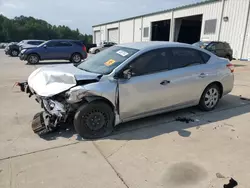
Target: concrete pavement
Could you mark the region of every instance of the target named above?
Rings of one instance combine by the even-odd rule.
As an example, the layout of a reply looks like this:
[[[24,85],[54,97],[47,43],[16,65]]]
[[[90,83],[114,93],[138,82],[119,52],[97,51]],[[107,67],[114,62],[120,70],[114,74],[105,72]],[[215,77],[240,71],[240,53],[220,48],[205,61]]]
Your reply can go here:
[[[28,75],[39,66],[26,65],[16,58],[7,57],[0,51],[0,136],[0,188],[15,187],[33,187],[42,188],[55,187],[59,188],[78,187],[96,188],[100,187],[119,188],[127,187],[132,188],[183,187],[202,188],[222,187],[233,177],[239,183],[239,187],[250,187],[248,180],[250,174],[248,169],[250,161],[249,157],[250,153],[249,144],[250,101],[240,99],[240,95],[250,98],[250,63],[233,61],[236,65],[236,78],[234,91],[223,99],[215,111],[207,113],[201,112],[195,107],[131,122],[122,125],[116,128],[115,135],[95,141],[86,141],[77,136],[72,127],[66,128],[48,136],[41,138],[34,134],[30,127],[31,121],[35,113],[39,112],[39,106],[33,99],[29,99],[24,93],[20,93],[17,88],[12,88],[14,82],[27,79]],[[192,117],[196,122],[185,123],[174,121],[176,117]]]

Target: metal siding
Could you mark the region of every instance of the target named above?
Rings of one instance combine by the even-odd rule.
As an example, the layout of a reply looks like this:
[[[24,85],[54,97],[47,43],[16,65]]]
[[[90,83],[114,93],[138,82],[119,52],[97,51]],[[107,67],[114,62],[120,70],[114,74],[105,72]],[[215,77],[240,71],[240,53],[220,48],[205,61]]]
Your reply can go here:
[[[107,25],[107,29],[118,28],[119,27],[119,23],[117,22],[118,23],[108,24]]]
[[[161,13],[157,15],[155,15],[147,16],[143,17],[143,28],[148,27],[149,27],[149,36],[147,37],[142,37],[142,41],[150,41],[151,39],[151,23],[157,21],[166,20],[170,20],[172,17],[172,12],[168,12],[166,13]]]
[[[133,33],[134,35],[133,31],[134,31],[133,27],[134,23],[133,25],[133,20],[129,20],[129,21],[120,22],[120,43],[128,43],[133,42]]]
[[[250,60],[250,13],[249,11],[248,18],[247,28],[244,44],[242,57],[240,58],[245,59],[246,59]]]
[[[198,15],[202,14],[203,16],[202,21],[201,36],[201,40],[217,40],[218,36],[218,31],[220,23],[221,10],[222,6],[222,1],[217,1],[219,2],[215,2],[208,4],[204,4],[199,6],[193,7],[188,8],[174,11],[174,18],[188,17],[189,16]],[[211,19],[217,19],[216,30],[214,34],[204,34],[204,31],[205,21]]]
[[[94,31],[94,41],[95,39],[94,43],[98,45],[101,43],[101,32],[99,31]]]
[[[141,40],[141,18],[137,18],[136,20],[135,18],[135,22],[134,35],[134,42],[140,42]]]
[[[98,25],[97,27],[93,27],[93,31],[99,31],[100,29],[100,27]]]
[[[105,26],[101,26],[101,31],[100,29],[101,33],[101,42],[107,41],[107,35],[106,26],[104,25]]]
[[[243,45],[244,34],[246,23],[246,22],[249,0],[227,0],[226,2],[225,0],[225,5],[224,10],[223,17],[228,16],[229,18],[228,22],[222,21],[221,31],[220,38],[219,40],[228,42],[233,49],[234,53],[233,52],[233,57],[238,58],[240,58],[242,45]]]

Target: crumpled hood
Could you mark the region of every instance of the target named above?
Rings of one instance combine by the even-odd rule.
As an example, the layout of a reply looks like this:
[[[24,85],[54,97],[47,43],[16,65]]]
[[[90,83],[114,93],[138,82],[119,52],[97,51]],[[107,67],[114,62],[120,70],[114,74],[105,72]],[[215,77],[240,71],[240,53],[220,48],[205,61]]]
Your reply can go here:
[[[88,80],[98,80],[98,76],[100,76],[99,74],[91,73],[81,70],[70,64],[71,65],[66,65],[48,66],[39,68],[32,73],[29,77],[28,80],[28,84],[38,95],[48,97],[58,94],[71,88],[77,85],[77,81]]]

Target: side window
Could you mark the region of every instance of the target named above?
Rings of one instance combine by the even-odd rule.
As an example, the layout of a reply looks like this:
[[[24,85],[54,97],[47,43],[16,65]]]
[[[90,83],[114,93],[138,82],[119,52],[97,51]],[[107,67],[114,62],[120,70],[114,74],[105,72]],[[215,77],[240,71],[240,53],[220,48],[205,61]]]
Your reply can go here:
[[[200,55],[201,55],[204,62],[205,63],[207,63],[209,60],[211,56],[206,53],[200,51]]]
[[[46,44],[48,48],[49,47],[55,47],[57,43],[58,42],[52,41],[51,41]]]
[[[68,42],[57,42],[56,45],[56,47],[68,47],[73,45]]]
[[[224,49],[223,43],[217,43],[215,48],[217,49],[215,50],[220,50]]]
[[[172,48],[171,51],[172,51],[171,68],[172,69],[176,69],[191,66],[202,64],[204,64],[204,61],[199,51],[193,49],[185,48]]]
[[[154,73],[168,70],[169,68],[168,61],[169,63],[169,53],[167,49],[156,49],[158,50],[154,50],[145,53],[136,58],[130,65],[132,68],[132,74],[133,76],[137,76]]]

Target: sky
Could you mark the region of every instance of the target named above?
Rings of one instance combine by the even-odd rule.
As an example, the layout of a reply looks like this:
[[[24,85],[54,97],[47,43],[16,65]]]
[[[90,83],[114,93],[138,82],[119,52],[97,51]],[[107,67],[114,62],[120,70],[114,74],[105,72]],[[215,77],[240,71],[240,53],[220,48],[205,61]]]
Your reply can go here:
[[[92,34],[92,26],[98,24],[130,17],[139,15],[168,9],[197,2],[203,1],[205,0],[0,0],[0,13],[9,18],[13,18],[20,15],[29,16],[45,20],[51,24],[56,25],[66,25],[73,29],[78,28],[82,34],[83,33]]]

